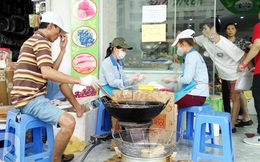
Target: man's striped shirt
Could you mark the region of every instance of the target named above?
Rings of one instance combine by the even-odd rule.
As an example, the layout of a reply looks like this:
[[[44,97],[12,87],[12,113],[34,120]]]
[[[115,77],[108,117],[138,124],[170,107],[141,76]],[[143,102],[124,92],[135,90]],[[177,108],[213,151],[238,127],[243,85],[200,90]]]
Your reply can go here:
[[[46,94],[46,89],[47,79],[43,78],[41,72],[41,66],[49,66],[53,67],[53,63],[51,55],[51,47],[48,41],[43,34],[39,32],[35,32],[35,34],[26,41],[23,44],[21,48],[19,57],[17,63],[17,68],[14,73],[13,82],[13,89],[11,90],[12,104],[16,107],[20,107],[25,105],[34,98],[38,96]]]

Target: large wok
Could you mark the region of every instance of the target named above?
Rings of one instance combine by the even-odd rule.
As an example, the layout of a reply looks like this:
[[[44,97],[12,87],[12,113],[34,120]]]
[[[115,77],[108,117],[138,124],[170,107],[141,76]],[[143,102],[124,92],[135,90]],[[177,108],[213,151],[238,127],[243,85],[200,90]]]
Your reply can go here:
[[[119,105],[116,104],[110,101],[101,100],[103,103],[106,109],[112,116],[121,121],[132,122],[145,122],[149,121],[153,118],[157,116],[165,107],[168,104],[169,100],[165,103],[152,101],[127,101],[119,102]]]
[[[141,42],[141,45],[140,45],[143,52],[152,52],[155,51],[158,47],[159,49],[159,47],[161,43],[162,42]]]

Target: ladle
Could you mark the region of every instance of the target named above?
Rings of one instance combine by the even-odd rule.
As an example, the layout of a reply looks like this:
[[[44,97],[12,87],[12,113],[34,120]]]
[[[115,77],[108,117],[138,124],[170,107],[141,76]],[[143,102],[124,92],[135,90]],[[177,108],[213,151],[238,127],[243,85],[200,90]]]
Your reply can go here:
[[[118,105],[120,105],[107,91],[100,85],[98,85],[99,87],[106,95],[108,97],[115,103]]]

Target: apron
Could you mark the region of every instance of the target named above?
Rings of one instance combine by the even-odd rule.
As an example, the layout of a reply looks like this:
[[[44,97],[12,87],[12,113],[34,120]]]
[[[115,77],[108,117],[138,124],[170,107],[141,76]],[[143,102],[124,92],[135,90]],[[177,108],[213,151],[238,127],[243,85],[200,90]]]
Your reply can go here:
[[[113,90],[119,90],[119,88],[112,87],[107,84],[107,85],[102,86],[111,97],[112,95]]]
[[[177,102],[179,100],[195,88],[197,84],[197,81],[196,83],[193,79],[189,84],[182,85],[182,87],[180,91],[174,94],[174,102]]]

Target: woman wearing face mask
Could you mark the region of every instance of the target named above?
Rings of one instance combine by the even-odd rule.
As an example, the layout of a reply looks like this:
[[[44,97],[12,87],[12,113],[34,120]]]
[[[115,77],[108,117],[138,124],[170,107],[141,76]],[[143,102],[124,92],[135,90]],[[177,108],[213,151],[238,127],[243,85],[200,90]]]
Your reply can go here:
[[[165,83],[172,82],[182,84],[182,88],[179,92],[175,93],[175,102],[178,106],[178,108],[182,108],[190,106],[196,106],[203,105],[206,99],[209,95],[208,78],[208,71],[204,60],[200,54],[195,50],[194,45],[195,43],[193,39],[194,31],[190,29],[186,29],[179,34],[176,39],[172,46],[178,46],[177,54],[184,57],[184,63],[182,67],[183,74],[177,77],[169,77],[161,79]]]
[[[126,54],[126,50],[132,50],[132,47],[127,44],[124,38],[118,37],[117,37],[110,43],[108,48],[107,49],[105,59],[104,59],[100,68],[99,77],[100,82],[103,88],[111,95],[112,95],[112,91],[116,89],[123,89],[128,86],[130,86],[139,82],[143,81],[145,78],[144,76],[139,74],[135,74],[131,77],[127,77],[123,69],[122,64],[120,60],[124,59]],[[104,94],[101,89],[99,95],[100,97],[105,95]]]

